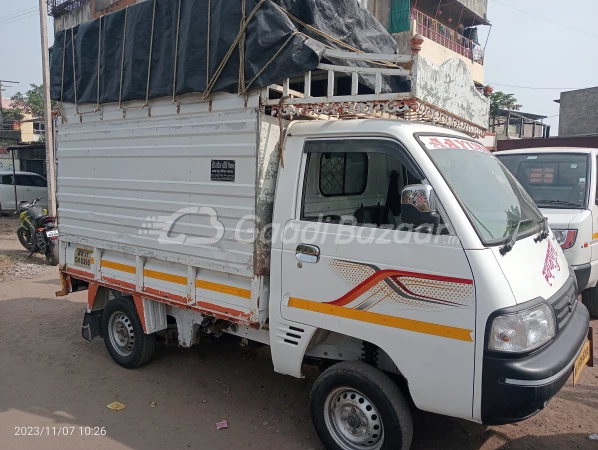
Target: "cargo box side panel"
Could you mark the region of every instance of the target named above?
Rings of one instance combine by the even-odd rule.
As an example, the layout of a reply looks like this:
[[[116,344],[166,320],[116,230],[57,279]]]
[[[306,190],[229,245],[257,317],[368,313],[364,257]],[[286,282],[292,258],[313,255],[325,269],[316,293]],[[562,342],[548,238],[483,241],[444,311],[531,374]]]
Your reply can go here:
[[[176,114],[176,105],[171,105],[171,115],[159,115],[154,106],[151,117],[144,111],[144,117],[123,119],[122,112],[112,120],[100,120],[99,114],[83,116],[83,123],[71,117],[67,124],[60,125],[57,138],[59,226],[65,241],[99,242],[136,255],[147,256],[159,255],[161,259],[244,276],[253,276],[253,244],[250,239],[253,234],[256,184],[257,112],[251,109],[223,112]],[[236,240],[236,234],[245,238]]]
[[[69,105],[64,107],[68,122],[59,125],[57,136],[59,230],[63,249],[61,265],[67,271],[74,269],[78,274],[89,273],[89,279],[105,285],[115,281],[127,289],[165,299],[169,302],[225,317],[238,317],[244,322],[258,322],[259,291],[254,288],[254,249],[258,128],[258,113],[251,103],[245,109],[242,98],[237,106],[228,97],[219,111],[218,102],[181,104],[179,108],[169,100],[152,102],[151,111],[139,108],[120,112],[117,105],[104,105],[102,114],[85,114],[78,120],[68,113]]]

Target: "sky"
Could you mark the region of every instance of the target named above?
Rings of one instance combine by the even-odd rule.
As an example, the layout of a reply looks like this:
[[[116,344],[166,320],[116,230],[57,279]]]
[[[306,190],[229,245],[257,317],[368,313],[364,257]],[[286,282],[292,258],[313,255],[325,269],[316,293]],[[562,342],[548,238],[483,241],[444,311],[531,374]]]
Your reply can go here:
[[[485,72],[486,81],[498,91],[514,94],[525,112],[549,116],[546,122],[552,126],[551,135],[557,135],[559,106],[553,101],[559,97],[561,91],[598,86],[598,32],[596,26],[598,15],[598,0],[488,0],[488,19],[493,24],[486,49]],[[8,98],[17,91],[26,91],[30,83],[42,83],[39,28],[39,17],[35,13],[39,4],[38,0],[0,0],[0,69],[0,80],[21,81],[1,94]],[[488,27],[480,27],[481,43],[485,43]],[[49,22],[50,46],[52,42],[52,18]],[[547,20],[537,18],[516,9],[538,16]],[[530,87],[559,89],[529,89]],[[583,31],[576,31],[565,26]]]

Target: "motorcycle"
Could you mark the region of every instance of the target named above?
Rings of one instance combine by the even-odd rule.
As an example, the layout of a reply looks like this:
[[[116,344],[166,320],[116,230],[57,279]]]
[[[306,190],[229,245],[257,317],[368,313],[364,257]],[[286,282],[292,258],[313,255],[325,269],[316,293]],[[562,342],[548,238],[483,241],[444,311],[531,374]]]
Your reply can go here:
[[[35,253],[44,254],[49,265],[55,266],[59,264],[58,249],[58,239],[59,235],[56,229],[55,220],[54,216],[49,216],[47,210],[37,205],[37,204],[44,196],[30,201],[21,201],[15,214],[19,214],[20,221],[20,225],[17,231],[18,239],[25,249],[31,252],[30,257]]]

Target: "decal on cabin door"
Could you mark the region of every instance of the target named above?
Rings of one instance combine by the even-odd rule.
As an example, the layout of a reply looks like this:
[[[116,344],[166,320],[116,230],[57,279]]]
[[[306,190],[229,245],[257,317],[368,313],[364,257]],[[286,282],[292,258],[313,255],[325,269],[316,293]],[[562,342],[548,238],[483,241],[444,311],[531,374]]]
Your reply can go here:
[[[405,306],[431,308],[448,307],[469,307],[473,305],[474,299],[474,289],[473,280],[396,270],[381,270],[378,266],[333,259],[329,263],[330,268],[338,276],[352,289],[339,299],[325,303],[333,305],[347,307],[359,310],[368,310],[376,305],[384,303],[393,306]]]

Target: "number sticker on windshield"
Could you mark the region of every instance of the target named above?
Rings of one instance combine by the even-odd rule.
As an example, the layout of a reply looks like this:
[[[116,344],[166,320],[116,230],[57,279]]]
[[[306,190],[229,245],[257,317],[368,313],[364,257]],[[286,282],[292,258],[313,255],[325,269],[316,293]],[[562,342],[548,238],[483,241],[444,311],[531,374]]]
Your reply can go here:
[[[484,152],[489,152],[485,146],[477,142],[463,139],[434,136],[419,136],[423,144],[428,150],[441,149],[460,149]]]

